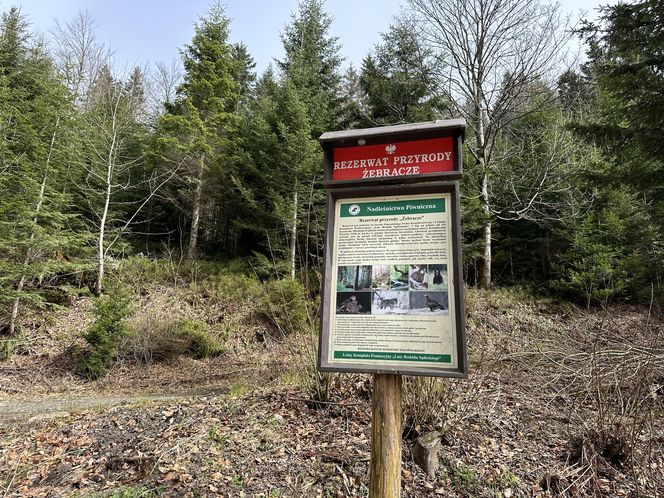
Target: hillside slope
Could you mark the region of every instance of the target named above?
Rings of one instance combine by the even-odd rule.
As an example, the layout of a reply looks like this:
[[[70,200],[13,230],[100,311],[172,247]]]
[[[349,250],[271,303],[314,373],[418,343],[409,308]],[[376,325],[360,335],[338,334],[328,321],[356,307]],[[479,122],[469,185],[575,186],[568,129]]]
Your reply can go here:
[[[1,365],[0,385],[13,387],[2,395],[4,400],[55,399],[71,391],[92,395],[190,392],[206,394],[171,400],[141,400],[133,405],[64,414],[60,419],[0,425],[0,481],[8,496],[188,496],[365,496],[368,474],[370,407],[370,375],[332,376],[329,403],[311,403],[307,383],[309,355],[301,346],[313,340],[305,331],[282,338],[256,304],[244,306],[214,296],[207,290],[173,287],[146,288],[132,320],[138,324],[146,313],[156,317],[161,311],[210,321],[214,331],[234,322],[233,334],[226,336],[226,352],[218,357],[199,360],[185,356],[166,362],[121,361],[103,380],[91,382],[77,377],[62,361],[68,342],[53,336],[68,323],[73,335],[86,323],[85,300],[66,310],[34,337],[32,355],[16,356]],[[658,496],[664,493],[664,320],[661,313],[638,307],[616,307],[602,311],[584,311],[572,306],[547,303],[507,291],[483,292],[470,289],[467,294],[467,319],[471,374],[463,381],[410,380],[406,383],[403,496]],[[438,429],[443,435],[442,465],[433,480],[412,463],[411,448],[415,435]]]

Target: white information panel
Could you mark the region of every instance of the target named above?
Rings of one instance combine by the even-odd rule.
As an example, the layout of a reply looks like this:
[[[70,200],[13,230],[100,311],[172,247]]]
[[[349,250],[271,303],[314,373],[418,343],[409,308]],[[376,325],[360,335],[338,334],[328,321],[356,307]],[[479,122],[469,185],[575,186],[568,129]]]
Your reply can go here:
[[[372,367],[382,365],[394,369],[454,370],[459,366],[456,319],[455,314],[454,270],[451,215],[452,197],[449,193],[426,194],[336,199],[335,203],[330,286],[327,290],[331,302],[327,309],[328,332],[325,363],[330,367],[342,367],[348,364]]]

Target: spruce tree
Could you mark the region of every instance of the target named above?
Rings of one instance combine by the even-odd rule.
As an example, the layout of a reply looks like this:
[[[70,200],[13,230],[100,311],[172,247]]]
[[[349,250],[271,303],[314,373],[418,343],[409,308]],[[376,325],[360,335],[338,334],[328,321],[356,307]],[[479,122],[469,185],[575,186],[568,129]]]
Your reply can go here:
[[[290,277],[295,278],[298,248],[300,252],[302,265],[307,265],[319,251],[321,227],[318,222],[324,201],[313,188],[322,177],[322,156],[315,140],[325,131],[335,129],[341,125],[342,105],[339,67],[341,63],[338,39],[329,33],[332,19],[324,10],[322,0],[302,0],[282,36],[285,58],[276,62],[281,77],[279,82],[264,81],[262,89],[268,91],[261,96],[261,84],[257,92],[261,116],[250,129],[263,129],[273,142],[274,155],[258,163],[264,181],[272,186],[271,205],[275,206],[274,214],[278,220],[273,226],[280,226],[286,236],[285,245]],[[256,157],[265,155],[257,151]]]
[[[306,107],[311,125],[311,134],[316,138],[325,131],[336,129],[342,101],[340,94],[341,77],[339,70],[342,60],[338,38],[330,34],[332,18],[324,9],[323,0],[303,0],[299,3],[297,12],[292,15],[292,20],[285,28],[282,37],[285,59],[276,62],[284,78],[290,80]]]
[[[661,138],[664,121],[664,77],[661,70],[664,59],[664,36],[661,28],[664,5],[660,1],[647,0],[638,2],[602,7],[599,21],[585,24],[582,32],[586,41],[588,60],[579,74],[568,72],[559,79],[559,91],[578,139],[601,151],[602,161],[588,165],[584,178],[596,192],[594,205],[581,222],[567,223],[559,236],[568,243],[558,266],[561,276],[561,286],[569,291],[583,292],[588,303],[602,301],[613,295],[648,300],[664,293],[664,147]]]
[[[74,231],[78,224],[70,210],[70,199],[65,189],[67,152],[63,137],[70,122],[71,103],[65,88],[56,78],[51,62],[40,44],[34,42],[27,28],[27,23],[18,9],[13,8],[2,16],[0,24],[0,157],[2,168],[0,179],[0,311],[2,318],[0,325],[13,335],[18,325],[21,302],[42,303],[42,283],[53,283],[60,272],[72,270],[86,235]]]
[[[253,58],[250,54],[247,47],[244,43],[236,43],[232,45],[232,51],[233,57],[237,63],[235,67],[235,71],[233,75],[233,79],[237,83],[239,87],[238,91],[241,96],[246,98],[252,93],[256,80],[256,75],[255,71],[256,64]]]
[[[230,220],[225,216],[233,205],[234,189],[234,141],[238,123],[236,111],[241,87],[234,77],[240,72],[241,65],[228,41],[229,21],[221,6],[217,4],[195,25],[195,34],[190,44],[181,51],[185,73],[183,82],[178,88],[175,101],[167,107],[167,112],[161,119],[158,134],[153,149],[153,157],[164,163],[181,163],[184,172],[173,196],[182,209],[186,211],[189,222],[189,237],[186,256],[189,260],[197,257],[199,234],[203,220],[207,217],[206,234],[223,244],[227,241],[218,239],[228,234]]]
[[[587,40],[589,61],[585,66],[583,75],[595,85],[592,102],[594,113],[576,120],[576,129],[583,135],[604,147],[620,166],[609,173],[616,183],[629,184],[643,195],[655,220],[660,220],[660,229],[664,229],[664,191],[664,144],[661,138],[664,125],[664,76],[662,72],[664,57],[664,37],[661,20],[664,15],[664,5],[660,1],[647,0],[640,2],[603,7],[600,21],[596,24],[588,24],[584,31]]]
[[[284,263],[277,265],[279,271],[294,277],[298,261],[297,247],[306,250],[309,234],[304,228],[312,228],[311,223],[302,223],[311,213],[311,199],[313,183],[319,177],[320,155],[318,143],[313,139],[307,109],[293,83],[288,80],[277,82],[269,69],[258,82],[255,97],[243,122],[244,147],[247,155],[243,171],[243,184],[247,187],[245,203],[251,207],[251,213],[245,213],[244,230],[261,242],[252,249],[261,250],[271,258]],[[305,256],[300,264],[307,262]]]
[[[442,98],[432,95],[430,90],[432,66],[436,63],[417,37],[415,28],[405,20],[399,20],[390,26],[389,31],[382,34],[382,41],[363,61],[360,79],[360,85],[366,97],[368,113],[364,115],[363,126],[372,126],[432,120],[440,118],[448,108]]]

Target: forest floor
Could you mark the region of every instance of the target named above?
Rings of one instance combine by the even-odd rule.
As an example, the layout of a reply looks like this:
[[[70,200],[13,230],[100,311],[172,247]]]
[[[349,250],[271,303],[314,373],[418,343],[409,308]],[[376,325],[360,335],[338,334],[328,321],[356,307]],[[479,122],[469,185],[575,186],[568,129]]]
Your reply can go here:
[[[271,338],[260,318],[247,323],[222,356],[200,360],[184,357],[168,362],[120,361],[106,377],[92,382],[76,376],[65,356],[89,321],[89,301],[83,298],[37,327],[29,336],[30,349],[0,364],[0,496],[86,497],[221,496],[367,496],[370,443],[370,375],[337,375],[332,378],[330,404],[312,404],[302,381],[308,370],[297,353],[302,337]],[[407,433],[404,440],[402,487],[404,497],[455,496],[664,496],[664,318],[661,312],[627,305],[594,312],[507,293],[470,291],[467,295],[467,321],[471,371],[467,381],[406,381],[404,399]],[[167,312],[190,316],[222,316],[232,321],[231,313],[182,296],[178,289],[158,288],[143,295],[137,314]],[[432,479],[412,462],[413,437],[432,428],[444,433],[439,470]],[[436,414],[427,418],[427,407]]]

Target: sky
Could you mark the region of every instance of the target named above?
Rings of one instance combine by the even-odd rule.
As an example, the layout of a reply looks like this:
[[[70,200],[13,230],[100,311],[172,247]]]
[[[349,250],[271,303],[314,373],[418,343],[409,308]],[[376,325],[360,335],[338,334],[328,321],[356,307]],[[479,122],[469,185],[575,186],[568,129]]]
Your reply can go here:
[[[18,5],[31,22],[33,31],[47,35],[57,19],[64,23],[81,11],[87,11],[97,22],[97,39],[113,49],[116,67],[144,66],[159,61],[169,63],[178,57],[178,49],[190,41],[193,35],[193,23],[208,10],[211,0],[0,0],[0,11],[4,11],[13,5]],[[231,21],[231,42],[245,42],[256,63],[259,75],[274,59],[283,57],[280,35],[297,7],[297,0],[226,0],[223,4]],[[350,63],[360,68],[363,58],[380,39],[380,33],[387,31],[393,16],[397,14],[405,0],[327,0],[324,6],[334,19],[331,30],[332,34],[339,37],[345,67]],[[600,0],[563,0],[562,9],[577,17],[582,10],[594,18]],[[603,0],[602,4],[615,3]]]

